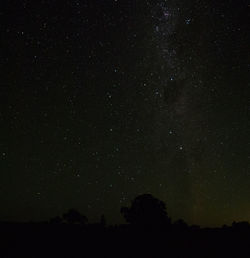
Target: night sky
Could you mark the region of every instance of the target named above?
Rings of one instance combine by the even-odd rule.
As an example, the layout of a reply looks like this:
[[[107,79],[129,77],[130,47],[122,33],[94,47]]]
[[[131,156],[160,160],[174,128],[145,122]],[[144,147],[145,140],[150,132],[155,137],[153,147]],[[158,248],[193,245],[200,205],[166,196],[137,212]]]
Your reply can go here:
[[[104,213],[109,224],[123,222],[119,207],[128,205],[133,198],[142,193],[150,193],[166,203],[168,214],[175,220],[182,218],[190,224],[199,224],[203,226],[213,226],[231,224],[233,220],[250,220],[250,38],[249,34],[250,4],[244,0],[161,0],[157,1],[131,0],[70,0],[64,1],[54,0],[26,1],[2,0],[0,10],[1,49],[0,112],[0,220],[30,221],[45,220],[61,214],[71,208],[75,208],[88,217],[90,222],[99,220]]]

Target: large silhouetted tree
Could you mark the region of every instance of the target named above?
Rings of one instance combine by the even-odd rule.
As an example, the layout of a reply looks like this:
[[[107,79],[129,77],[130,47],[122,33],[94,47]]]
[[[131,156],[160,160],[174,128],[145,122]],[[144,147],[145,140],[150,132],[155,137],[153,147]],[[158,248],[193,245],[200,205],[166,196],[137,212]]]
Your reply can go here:
[[[168,216],[166,211],[166,207],[164,202],[154,197],[150,194],[144,194],[135,198],[131,203],[131,207],[123,207],[121,208],[121,212],[127,222],[133,225],[144,226],[150,225],[153,226],[165,225],[166,226],[171,224],[171,220]]]

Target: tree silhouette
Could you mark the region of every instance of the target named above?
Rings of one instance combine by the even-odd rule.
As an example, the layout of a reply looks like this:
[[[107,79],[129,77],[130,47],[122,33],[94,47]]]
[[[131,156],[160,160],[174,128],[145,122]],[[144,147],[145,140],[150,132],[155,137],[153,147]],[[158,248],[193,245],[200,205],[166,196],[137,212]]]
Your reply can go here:
[[[71,209],[69,210],[68,211],[68,212],[63,214],[63,219],[67,222],[71,224],[83,224],[83,225],[87,223],[88,221],[87,217],[86,217],[76,210],[75,209]]]
[[[142,194],[144,195],[140,195],[134,199],[131,203],[131,207],[130,208],[126,207],[121,207],[121,212],[127,222],[133,225],[144,226],[148,225],[146,226],[152,225],[150,226],[165,225],[169,225],[171,224],[171,220],[168,216],[166,211],[166,207],[164,202],[154,197],[150,194]]]

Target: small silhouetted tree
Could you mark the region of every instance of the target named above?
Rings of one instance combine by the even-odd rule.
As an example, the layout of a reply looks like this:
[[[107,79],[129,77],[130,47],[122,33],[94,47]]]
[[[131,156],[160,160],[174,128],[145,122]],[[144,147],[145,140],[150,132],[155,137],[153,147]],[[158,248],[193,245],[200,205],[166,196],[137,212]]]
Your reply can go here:
[[[131,203],[131,207],[123,207],[121,208],[121,212],[127,222],[133,225],[144,226],[148,225],[155,226],[160,225],[164,225],[166,226],[171,224],[171,220],[168,216],[167,212],[166,211],[166,207],[164,202],[154,197],[150,194],[142,194],[144,195],[140,195],[134,199]]]
[[[69,210],[68,211],[68,212],[63,214],[63,219],[67,222],[71,224],[81,224],[83,225],[87,223],[88,221],[87,217],[86,217],[76,210],[75,209],[71,209]]]

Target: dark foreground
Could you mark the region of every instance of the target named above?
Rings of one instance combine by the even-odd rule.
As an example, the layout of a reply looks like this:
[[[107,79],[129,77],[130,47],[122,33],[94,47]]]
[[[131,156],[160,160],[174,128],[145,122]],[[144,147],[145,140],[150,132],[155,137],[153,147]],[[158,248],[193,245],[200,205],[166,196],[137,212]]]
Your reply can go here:
[[[1,237],[0,241],[0,257],[22,257],[26,258],[47,257],[136,257],[152,258],[163,257],[197,257],[202,258],[211,257],[250,257],[250,229],[242,227],[232,227],[217,229],[181,228],[149,229],[151,228],[135,228],[125,225],[114,227],[105,227],[101,225],[90,225],[86,226],[63,224],[37,223],[22,224],[20,223],[2,223],[0,226]]]

